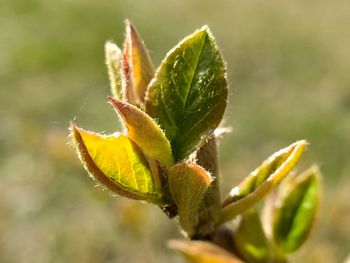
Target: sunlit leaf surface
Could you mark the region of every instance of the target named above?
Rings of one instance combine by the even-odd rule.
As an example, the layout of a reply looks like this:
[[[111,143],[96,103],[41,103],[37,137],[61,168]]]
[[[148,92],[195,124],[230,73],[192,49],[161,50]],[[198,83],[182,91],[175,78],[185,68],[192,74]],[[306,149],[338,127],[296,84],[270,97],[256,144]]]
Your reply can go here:
[[[124,64],[124,74],[125,78],[124,89],[125,96],[130,103],[136,105],[142,106],[144,100],[147,87],[150,81],[154,75],[154,71],[152,63],[150,57],[146,48],[143,42],[139,36],[135,28],[130,22],[131,21],[126,21],[126,34],[125,38],[123,54]]]
[[[239,186],[233,188],[223,204],[222,215],[222,220],[226,221],[248,209],[267,195],[292,169],[297,163],[307,144],[306,140],[301,140],[275,153],[266,160],[255,170],[239,184]]]
[[[107,66],[109,78],[110,80],[111,91],[114,97],[117,98],[121,98],[122,96],[122,77],[121,72],[123,60],[122,57],[122,52],[116,44],[108,40],[105,44],[105,62]]]
[[[146,112],[151,116],[157,120],[171,142],[176,162],[184,158],[195,149],[208,134],[217,127],[223,116],[227,101],[227,83],[224,62],[216,46],[212,35],[207,27],[205,27],[186,38],[167,54],[150,85],[146,97]]]
[[[128,131],[128,137],[134,141],[142,150],[147,157],[157,161],[162,165],[166,167],[170,167],[174,163],[170,144],[164,133],[154,121],[154,120],[145,113],[136,107],[128,103],[110,97],[109,99],[111,103],[116,109],[121,116]]]
[[[162,194],[159,186],[152,176],[148,163],[140,148],[126,136],[119,134],[106,136],[86,131],[73,125],[71,128],[74,143],[76,147],[79,156],[84,166],[91,176],[113,191],[123,196],[139,200],[144,200],[159,204],[162,202]]]
[[[280,194],[281,194],[280,198],[277,202],[273,217],[273,235],[275,240],[278,245],[284,252],[289,253],[293,252],[299,248],[306,240],[313,226],[317,212],[320,193],[320,181],[319,172],[317,167],[312,167],[301,175],[293,178],[285,189],[281,189]]]

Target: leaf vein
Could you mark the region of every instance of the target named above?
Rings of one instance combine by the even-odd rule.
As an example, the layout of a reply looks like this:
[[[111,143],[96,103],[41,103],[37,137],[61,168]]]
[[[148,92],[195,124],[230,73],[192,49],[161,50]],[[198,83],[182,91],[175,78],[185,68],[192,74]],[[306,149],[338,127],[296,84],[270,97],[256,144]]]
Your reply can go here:
[[[165,111],[167,115],[173,126],[177,129],[177,125],[173,119],[171,115],[167,106],[169,104],[165,103],[163,88],[163,86],[164,85],[160,84],[160,89],[161,93],[160,96],[163,106],[164,104]]]

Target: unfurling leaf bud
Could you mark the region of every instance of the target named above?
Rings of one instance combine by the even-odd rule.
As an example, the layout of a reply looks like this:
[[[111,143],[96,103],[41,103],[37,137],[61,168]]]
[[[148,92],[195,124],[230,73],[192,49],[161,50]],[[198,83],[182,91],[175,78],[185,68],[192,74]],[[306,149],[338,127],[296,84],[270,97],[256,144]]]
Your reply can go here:
[[[272,227],[273,233],[273,237],[278,247],[285,253],[291,253],[298,249],[306,240],[314,224],[317,213],[318,204],[320,196],[320,177],[318,168],[315,166],[309,169],[302,174],[301,175],[292,177],[284,188],[280,189],[278,198],[276,202],[273,217]]]
[[[229,195],[223,203],[223,208],[221,212],[221,221],[224,222],[229,220],[248,209],[262,199],[278,184],[284,179],[297,163],[307,144],[306,140],[301,140],[275,153],[266,160],[237,186],[232,189]]]

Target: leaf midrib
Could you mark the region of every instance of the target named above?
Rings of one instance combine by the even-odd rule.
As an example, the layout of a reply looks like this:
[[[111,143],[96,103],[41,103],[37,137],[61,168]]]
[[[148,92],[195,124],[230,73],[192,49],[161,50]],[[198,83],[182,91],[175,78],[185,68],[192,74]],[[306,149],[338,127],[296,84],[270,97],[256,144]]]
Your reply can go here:
[[[207,40],[208,36],[207,32],[204,32],[204,35],[201,37],[203,38],[202,42],[203,42],[201,46],[196,64],[191,77],[191,81],[189,85],[185,96],[183,100],[184,104],[182,105],[184,105],[181,110],[180,119],[176,126],[175,146],[176,146],[174,154],[174,155],[177,160],[179,156],[177,156],[179,151],[178,144],[180,140],[180,133],[182,133],[178,131],[180,130],[179,124],[181,125],[183,121],[183,117],[185,109],[186,109],[187,101],[188,96],[193,86],[193,82],[198,69],[199,62],[201,57],[202,57],[203,50]],[[188,64],[186,60],[184,59],[186,63],[187,64]],[[192,49],[191,45],[190,48]]]

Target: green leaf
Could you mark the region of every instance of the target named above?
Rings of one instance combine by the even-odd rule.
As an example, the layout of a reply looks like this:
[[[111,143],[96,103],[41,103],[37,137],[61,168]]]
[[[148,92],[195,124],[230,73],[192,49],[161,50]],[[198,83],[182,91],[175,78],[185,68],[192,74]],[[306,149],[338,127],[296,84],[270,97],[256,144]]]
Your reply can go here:
[[[145,99],[145,94],[149,83],[154,75],[154,69],[148,52],[142,40],[139,36],[137,32],[135,27],[127,19],[126,24],[126,33],[123,52],[124,65],[123,69],[124,75],[124,94],[127,101],[134,105],[142,107]]]
[[[75,146],[79,157],[85,168],[92,177],[96,179],[109,189],[123,196],[138,200],[143,200],[157,204],[162,204],[163,200],[162,192],[159,180],[151,174],[149,165],[145,157],[139,147],[127,137],[121,134],[116,134],[107,136],[98,134],[92,132],[88,132],[72,124],[71,128],[73,140]]]
[[[122,98],[122,91],[121,93],[122,85],[122,77],[121,73],[122,65],[122,52],[116,44],[108,40],[105,44],[105,62],[107,66],[111,89],[112,95],[116,98]]]
[[[188,261],[194,263],[244,263],[232,254],[218,246],[214,244],[209,242],[199,241],[191,241],[175,240],[171,240],[168,244],[170,248],[181,252]]]
[[[320,194],[320,179],[318,167],[312,167],[299,176],[293,177],[287,186],[281,189],[279,199],[276,204],[273,216],[273,236],[276,243],[285,253],[291,253],[298,249],[306,240],[313,226],[316,217]]]
[[[232,189],[229,195],[223,203],[223,208],[221,212],[221,221],[224,222],[229,220],[251,207],[263,198],[283,179],[284,179],[297,163],[307,144],[306,140],[302,140],[292,144],[289,146],[275,153],[266,160],[237,186]]]
[[[128,137],[134,141],[142,150],[148,159],[154,160],[159,162],[163,166],[168,168],[174,164],[170,143],[163,132],[154,121],[154,120],[145,113],[136,107],[126,102],[109,97],[109,100],[114,107],[121,116],[128,131]]]
[[[210,175],[201,167],[194,163],[181,163],[172,167],[169,172],[169,185],[172,196],[178,208],[178,212],[180,224],[190,238],[194,234],[199,221],[199,217],[198,214],[200,205],[206,192],[210,186],[212,179]]]
[[[217,48],[213,37],[207,27],[203,28],[186,38],[167,54],[156,73],[155,77],[150,84],[146,97],[146,112],[157,121],[166,134],[171,143],[176,162],[183,159],[189,154],[217,127],[223,116],[226,107],[227,99],[227,84],[225,66],[222,58]]]
[[[234,236],[235,246],[240,254],[247,262],[258,263],[264,263],[269,262],[269,251],[268,242],[266,237],[257,211],[253,208],[245,212],[241,215],[238,227],[235,231]]]

